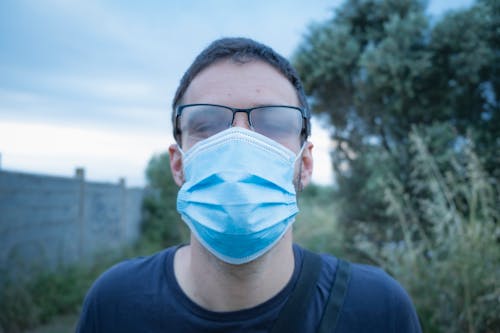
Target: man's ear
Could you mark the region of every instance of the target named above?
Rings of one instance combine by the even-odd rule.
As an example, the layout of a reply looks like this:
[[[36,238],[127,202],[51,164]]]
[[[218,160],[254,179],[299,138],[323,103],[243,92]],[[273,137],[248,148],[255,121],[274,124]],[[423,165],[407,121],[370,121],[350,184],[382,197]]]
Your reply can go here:
[[[301,159],[302,164],[300,170],[300,188],[302,189],[306,187],[310,183],[312,175],[313,167],[313,161],[312,150],[314,146],[311,142],[306,141],[305,144]]]
[[[182,155],[177,144],[171,144],[168,149],[170,162],[171,173],[175,183],[180,187],[184,182],[183,168],[182,159]]]

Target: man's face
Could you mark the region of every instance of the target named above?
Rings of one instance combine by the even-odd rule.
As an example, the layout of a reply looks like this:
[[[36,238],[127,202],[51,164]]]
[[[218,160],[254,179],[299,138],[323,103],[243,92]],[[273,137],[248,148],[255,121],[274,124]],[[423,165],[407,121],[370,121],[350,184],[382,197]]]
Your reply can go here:
[[[193,80],[186,91],[182,100],[182,104],[195,104],[202,103],[223,105],[235,108],[250,108],[265,105],[277,105],[300,106],[296,91],[287,78],[269,64],[256,60],[242,64],[227,60],[222,60],[211,65],[199,73]],[[312,144],[306,143],[302,159],[302,168],[301,173],[305,173],[308,182],[312,168],[312,159],[311,154]],[[179,155],[178,165],[175,164],[176,158],[173,154],[177,153],[176,147],[171,146],[170,151],[172,170],[177,183],[181,185],[183,181],[182,171],[178,170],[181,175],[176,178],[176,167],[181,168],[182,161]],[[297,153],[301,150],[301,146],[300,134],[280,144]],[[238,126],[250,129],[247,113],[237,112],[234,118],[233,126]],[[197,142],[188,136],[181,133],[181,144],[184,151],[188,150]],[[298,173],[297,168],[297,177],[301,177]],[[300,180],[304,184],[304,180]]]

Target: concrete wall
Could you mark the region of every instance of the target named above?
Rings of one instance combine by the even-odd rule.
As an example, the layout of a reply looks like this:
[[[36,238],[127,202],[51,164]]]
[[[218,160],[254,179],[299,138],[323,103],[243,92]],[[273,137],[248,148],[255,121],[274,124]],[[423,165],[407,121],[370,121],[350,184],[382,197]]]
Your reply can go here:
[[[53,269],[60,266],[81,261],[90,261],[97,252],[119,249],[124,245],[129,244],[138,238],[141,218],[142,189],[126,189],[124,181],[116,184],[85,182],[83,169],[78,169],[74,178],[66,178],[27,174],[0,170],[0,274],[16,275],[34,269]]]

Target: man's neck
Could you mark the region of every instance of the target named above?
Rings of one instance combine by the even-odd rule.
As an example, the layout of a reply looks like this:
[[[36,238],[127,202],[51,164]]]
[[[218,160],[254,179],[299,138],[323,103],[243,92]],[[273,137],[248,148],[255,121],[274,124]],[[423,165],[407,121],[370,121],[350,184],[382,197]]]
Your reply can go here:
[[[294,268],[294,259],[292,245],[291,228],[280,241],[269,251],[259,258],[249,263],[240,265],[232,265],[221,261],[208,252],[195,238],[191,236],[191,244],[178,250],[175,255],[174,266],[175,275],[181,288],[189,298],[199,305],[211,311],[224,312],[241,310],[253,307],[266,301],[283,289],[292,276]]]

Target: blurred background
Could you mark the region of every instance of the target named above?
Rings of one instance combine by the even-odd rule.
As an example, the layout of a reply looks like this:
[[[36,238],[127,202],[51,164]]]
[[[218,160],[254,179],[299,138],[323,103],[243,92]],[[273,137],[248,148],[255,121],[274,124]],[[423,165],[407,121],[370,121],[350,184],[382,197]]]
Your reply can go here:
[[[120,1],[8,0],[0,2],[0,332],[72,332],[86,289],[103,270],[122,258],[148,254],[186,240],[188,234],[175,209],[177,188],[171,180],[166,149],[173,140],[170,122],[170,103],[181,76],[198,53],[214,39],[227,36],[247,36],[269,45],[292,61],[303,81],[313,109],[314,183],[298,196],[301,212],[295,224],[296,241],[313,250],[383,267],[404,285],[414,301],[425,332],[500,332],[500,225],[500,115],[499,111],[500,9],[499,0],[424,1],[420,0],[270,1]]]

